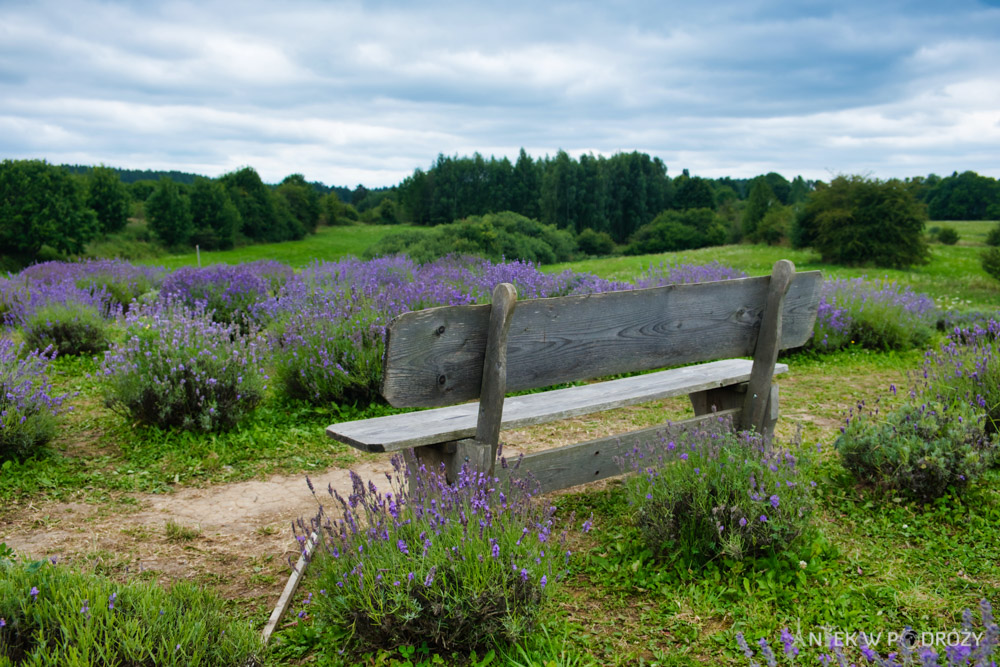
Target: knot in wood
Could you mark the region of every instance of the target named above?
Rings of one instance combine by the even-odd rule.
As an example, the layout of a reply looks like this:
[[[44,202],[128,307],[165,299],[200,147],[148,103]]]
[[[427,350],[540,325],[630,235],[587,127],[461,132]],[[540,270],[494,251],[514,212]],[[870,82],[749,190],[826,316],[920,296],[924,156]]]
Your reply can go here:
[[[446,376],[442,373],[438,378],[438,383],[443,386],[446,382]]]

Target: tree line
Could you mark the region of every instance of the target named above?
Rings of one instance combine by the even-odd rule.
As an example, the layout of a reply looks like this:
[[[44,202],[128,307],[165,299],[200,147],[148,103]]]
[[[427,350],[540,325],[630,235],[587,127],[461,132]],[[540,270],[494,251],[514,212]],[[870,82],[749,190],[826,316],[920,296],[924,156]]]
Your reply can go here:
[[[140,179],[127,182],[122,172],[108,167],[64,168],[39,160],[4,160],[0,165],[0,253],[10,267],[83,253],[89,241],[122,233],[132,217],[145,219],[150,234],[161,245],[168,248],[199,246],[205,249],[226,249],[238,244],[295,240],[315,231],[319,223],[336,224],[361,219],[354,207],[343,205],[334,190],[307,182],[301,174],[292,174],[276,185],[265,185],[253,167],[245,167],[214,179],[179,172],[161,173],[158,180]]]
[[[671,178],[661,159],[638,152],[574,158],[565,152],[534,159],[522,149],[516,160],[439,155],[427,171],[419,169],[396,186],[381,188],[326,186],[294,173],[277,184],[267,186],[250,166],[211,179],[192,174],[75,166],[59,167],[38,160],[4,160],[0,166],[0,254],[26,262],[81,253],[89,240],[122,232],[130,217],[144,218],[154,239],[167,248],[192,247],[223,249],[246,243],[301,239],[322,224],[376,223],[438,226],[506,211],[571,234],[584,254],[663,252],[749,239],[758,242],[811,242],[816,215],[808,202],[830,198],[816,193],[830,185],[797,176],[790,181],[774,172],[748,179],[697,177],[685,171]],[[944,177],[933,175],[890,181],[933,220],[1000,218],[1000,182],[969,171]]]

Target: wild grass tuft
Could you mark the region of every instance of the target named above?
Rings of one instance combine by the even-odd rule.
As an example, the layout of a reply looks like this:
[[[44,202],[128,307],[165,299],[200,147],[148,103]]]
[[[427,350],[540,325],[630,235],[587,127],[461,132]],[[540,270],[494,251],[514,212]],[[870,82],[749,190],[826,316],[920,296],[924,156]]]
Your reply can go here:
[[[184,665],[250,667],[263,664],[264,650],[257,633],[247,624],[233,621],[225,614],[222,604],[212,595],[184,582],[177,582],[167,591],[151,583],[136,582],[120,584],[99,576],[80,573],[48,562],[16,562],[0,559],[0,667],[11,667],[24,664],[81,667],[92,665]]]

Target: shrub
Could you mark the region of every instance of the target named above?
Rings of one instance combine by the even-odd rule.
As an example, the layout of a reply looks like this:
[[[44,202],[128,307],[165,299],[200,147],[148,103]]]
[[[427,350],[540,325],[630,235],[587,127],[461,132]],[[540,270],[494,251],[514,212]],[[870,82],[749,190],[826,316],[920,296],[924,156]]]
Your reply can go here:
[[[534,502],[524,482],[502,483],[497,479],[462,468],[454,484],[448,485],[443,473],[405,466],[400,457],[393,458],[392,490],[384,494],[352,473],[353,491],[346,500],[330,489],[339,507],[340,517],[328,517],[322,509],[309,525],[299,522],[304,534],[315,531],[322,536],[318,553],[318,595],[311,595],[310,610],[321,633],[320,643],[360,650],[422,644],[449,651],[468,651],[520,640],[533,628],[543,602],[569,555],[562,540],[554,535],[554,507]]]
[[[634,450],[623,463],[635,472],[626,481],[628,496],[637,509],[636,520],[650,549],[662,558],[684,556],[702,562],[721,556],[736,560],[779,552],[791,545],[807,526],[812,505],[811,489],[815,484],[806,479],[795,455],[752,432],[734,433],[725,428],[713,430],[698,429],[673,441]]]
[[[753,238],[769,245],[777,245],[787,238],[794,222],[794,210],[790,207],[777,204],[772,204],[758,224]]]
[[[956,245],[960,238],[958,233],[955,228],[948,226],[943,226],[937,232],[936,237],[939,242],[946,245]]]
[[[106,378],[106,401],[109,407],[142,424],[199,431],[217,431],[233,427],[252,411],[263,398],[267,378],[262,367],[264,341],[254,326],[245,335],[234,325],[221,324],[208,318],[202,307],[192,309],[179,305],[168,308],[138,307],[128,313],[122,343],[113,345],[105,355],[101,370]]]
[[[226,616],[222,602],[188,583],[178,581],[167,591],[152,583],[138,582],[120,584],[99,576],[80,573],[45,562],[16,563],[0,559],[0,665],[187,665],[250,667],[262,664],[264,649],[258,634],[245,623],[232,621]]]
[[[615,244],[613,239],[607,232],[601,231],[596,231],[590,228],[586,228],[581,231],[577,237],[577,244],[581,252],[587,255],[601,256],[613,254],[615,250]]]
[[[636,281],[635,286],[641,288],[677,284],[686,284],[734,279],[748,277],[745,272],[724,265],[715,261],[703,265],[687,264],[670,265],[663,263],[658,267],[651,266],[640,274]]]
[[[1000,248],[993,247],[983,252],[981,256],[981,264],[984,271],[996,280],[1000,281]]]
[[[55,356],[54,350],[25,352],[22,345],[15,345],[10,339],[0,338],[0,460],[30,457],[34,451],[48,442],[56,433],[55,419],[67,395],[53,395],[51,386],[46,377],[47,366]]]
[[[985,240],[986,244],[990,246],[1000,246],[1000,223],[999,223],[991,229],[988,233]]]
[[[692,249],[725,243],[728,237],[727,224],[724,219],[715,214],[714,210],[706,208],[697,208],[682,211],[670,210],[663,211],[651,222],[639,228],[633,235],[625,251],[628,255],[645,254]]]
[[[836,442],[843,464],[859,481],[879,488],[897,491],[920,500],[928,500],[942,496],[950,489],[960,491],[983,472],[995,459],[998,442],[985,433],[983,415],[964,402],[946,403],[913,399],[882,416],[877,409],[869,410],[861,403]]]
[[[577,249],[575,237],[569,231],[545,224],[510,211],[473,216],[451,224],[441,225],[424,232],[407,231],[388,235],[365,251],[367,258],[404,253],[419,263],[428,263],[452,253],[477,255],[498,262],[505,259],[544,264],[571,260]]]
[[[793,235],[793,244],[797,247],[813,246],[826,262],[850,265],[869,265],[903,268],[926,261],[929,252],[923,234],[926,218],[924,208],[900,180],[881,181],[855,176],[837,176],[829,185],[819,184],[809,195],[805,206],[797,218]]]
[[[29,346],[38,349],[52,348],[62,355],[92,354],[107,349],[108,339],[105,321],[95,307],[80,303],[51,303],[37,309],[23,324],[25,340]]]
[[[823,350],[835,350],[854,344],[872,350],[901,350],[926,345],[931,338],[936,321],[936,308],[931,298],[887,279],[870,281],[865,278],[824,280],[811,346]]]
[[[969,328],[955,328],[949,334],[949,339],[936,350],[926,353],[923,371],[924,382],[914,392],[929,396],[943,402],[962,401],[975,410],[986,413],[985,427],[990,434],[1000,432],[1000,321],[991,320],[984,326],[975,325]]]

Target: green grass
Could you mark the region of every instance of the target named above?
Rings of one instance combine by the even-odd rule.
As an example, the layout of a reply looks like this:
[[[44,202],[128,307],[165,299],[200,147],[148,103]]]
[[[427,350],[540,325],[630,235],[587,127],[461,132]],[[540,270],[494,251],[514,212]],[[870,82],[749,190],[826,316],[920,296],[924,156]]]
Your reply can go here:
[[[227,263],[234,264],[267,259],[274,260],[296,267],[301,267],[317,259],[332,261],[348,255],[361,256],[364,250],[389,233],[410,229],[423,229],[406,225],[353,225],[345,226],[320,227],[316,233],[301,240],[274,244],[249,245],[226,251],[201,251],[201,264]],[[197,266],[197,253],[190,253],[141,260],[144,263],[174,269],[184,266]]]
[[[973,309],[995,310],[1000,300],[1000,283],[989,277],[981,267],[979,255],[985,247],[983,239],[995,222],[947,222],[959,231],[961,240],[955,247],[932,243],[930,262],[904,271],[871,267],[840,267],[821,262],[819,255],[810,250],[796,250],[786,247],[744,244],[705,248],[692,251],[651,255],[586,260],[542,267],[545,271],[556,272],[568,269],[595,274],[608,279],[631,280],[650,268],[663,264],[720,262],[754,275],[767,275],[778,259],[791,259],[799,271],[820,270],[826,276],[837,278],[852,278],[864,276],[871,278],[887,278],[933,296],[941,306],[960,310]]]

